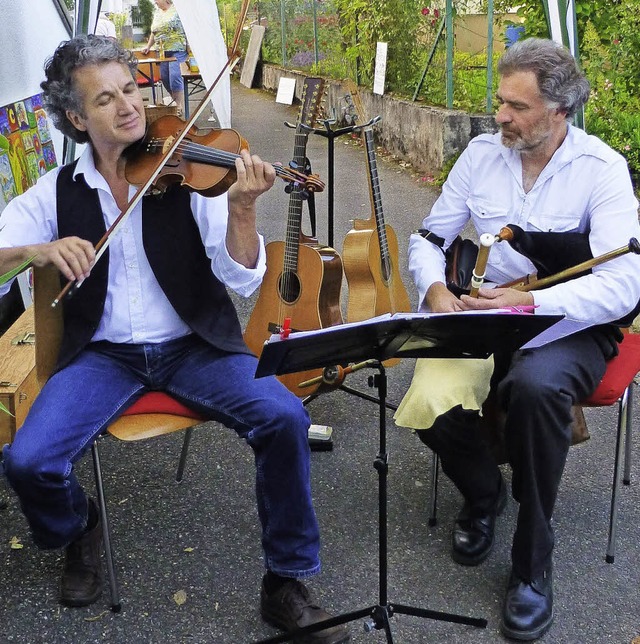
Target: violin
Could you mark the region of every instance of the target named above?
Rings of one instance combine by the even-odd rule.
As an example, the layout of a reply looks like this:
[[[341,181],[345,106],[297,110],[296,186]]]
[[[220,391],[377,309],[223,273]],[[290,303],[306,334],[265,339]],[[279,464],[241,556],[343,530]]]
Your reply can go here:
[[[235,162],[241,150],[248,149],[248,142],[234,129],[218,129],[199,134],[196,127],[192,126],[172,154],[165,162],[152,184],[156,191],[163,192],[172,184],[177,183],[210,198],[225,193],[236,180]],[[124,176],[131,185],[140,186],[145,183],[160,160],[172,146],[185,125],[184,121],[177,116],[165,115],[151,123],[143,140],[127,151],[127,161]],[[317,175],[306,175],[291,167],[274,165],[276,175],[284,180],[309,192],[322,192],[324,184]]]

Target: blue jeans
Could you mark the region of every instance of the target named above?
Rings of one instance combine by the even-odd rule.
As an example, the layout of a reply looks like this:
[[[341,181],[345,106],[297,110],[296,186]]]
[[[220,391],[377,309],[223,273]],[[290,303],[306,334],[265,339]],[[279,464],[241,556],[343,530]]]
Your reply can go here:
[[[183,81],[180,68],[180,63],[187,61],[187,51],[168,51],[164,53],[166,57],[176,57],[176,62],[160,63],[160,72],[163,85],[168,92],[183,92]]]
[[[142,345],[121,345],[104,342],[92,343],[68,366],[50,378],[35,401],[13,443],[4,447],[4,470],[9,482],[17,494],[37,545],[43,548],[56,548],[68,545],[82,533],[87,521],[87,499],[74,474],[73,466],[90,448],[94,441],[117,416],[145,392],[151,390],[165,391],[212,420],[216,420],[235,430],[254,449],[256,468],[256,490],[266,568],[285,577],[306,577],[319,572],[319,533],[310,491],[310,457],[308,438],[309,417],[301,402],[274,377],[254,379],[257,359],[252,355],[223,352],[192,335],[165,343]]]

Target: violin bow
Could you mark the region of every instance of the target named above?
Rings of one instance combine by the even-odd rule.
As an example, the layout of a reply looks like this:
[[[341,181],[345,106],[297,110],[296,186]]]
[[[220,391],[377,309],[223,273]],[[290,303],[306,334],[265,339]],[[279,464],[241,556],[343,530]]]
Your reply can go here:
[[[110,242],[136,206],[144,196],[164,167],[167,162],[173,155],[189,131],[203,111],[209,98],[226,71],[232,69],[240,58],[239,47],[243,27],[249,7],[250,0],[244,0],[239,15],[233,42],[229,52],[228,58],[210,87],[205,94],[197,108],[176,135],[174,141],[165,151],[158,161],[156,166],[146,181],[137,190],[126,206],[95,246],[96,255],[94,265],[106,251]],[[71,295],[80,288],[84,280],[69,280],[65,286],[50,304],[54,308],[66,297]]]

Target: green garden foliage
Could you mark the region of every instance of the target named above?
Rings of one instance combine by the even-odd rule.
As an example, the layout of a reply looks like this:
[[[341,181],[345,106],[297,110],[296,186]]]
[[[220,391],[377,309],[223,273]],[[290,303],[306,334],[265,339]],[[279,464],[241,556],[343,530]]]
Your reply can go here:
[[[436,43],[436,36],[444,16],[445,0],[296,0],[261,0],[252,4],[248,22],[267,26],[262,51],[263,60],[307,73],[339,79],[350,78],[367,87],[372,87],[377,41],[388,42],[388,51],[385,92],[409,99],[420,84],[418,99],[422,102],[442,106],[446,104],[445,44],[443,36]],[[580,60],[592,84],[593,94],[585,113],[587,131],[599,136],[626,157],[637,185],[640,181],[640,14],[637,4],[625,0],[576,0]],[[487,48],[470,54],[455,49],[453,67],[453,108],[478,113],[486,111],[487,83]],[[504,13],[515,5],[524,23],[526,36],[548,36],[547,27],[542,0],[525,0],[515,3],[504,0],[494,0],[494,13]],[[217,0],[224,34],[232,36],[241,0]],[[453,0],[454,17],[472,9],[470,0]],[[494,34],[495,41],[504,38],[505,23]],[[498,78],[494,67],[492,92],[495,93]],[[433,61],[427,67],[427,59],[435,44]],[[244,47],[248,43],[249,29],[244,32]]]
[[[145,37],[149,37],[151,30],[151,26],[153,19],[155,4],[152,0],[139,0],[138,5],[138,10],[139,10],[142,23],[142,27]]]

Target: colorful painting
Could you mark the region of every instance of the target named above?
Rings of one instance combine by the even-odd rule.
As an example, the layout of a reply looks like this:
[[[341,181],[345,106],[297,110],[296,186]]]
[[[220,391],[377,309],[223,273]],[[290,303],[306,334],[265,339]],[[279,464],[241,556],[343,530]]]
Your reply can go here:
[[[47,171],[57,166],[57,162],[53,145],[50,141],[49,143],[46,143],[42,146],[43,156]]]
[[[26,132],[21,132],[23,144],[26,152],[34,151],[34,145],[32,135],[30,131],[24,131]]]
[[[10,146],[8,153],[10,163],[16,185],[16,190],[19,195],[27,190],[31,184],[27,167],[26,152],[23,145],[21,133],[19,131],[11,134],[7,137]]]
[[[46,112],[43,107],[41,93],[0,108],[0,191],[1,199],[0,212],[3,205],[35,184],[38,179],[53,168],[57,167],[57,162]]]
[[[0,108],[0,135],[4,136],[6,137],[11,131],[9,127],[9,123],[6,106],[5,107]]]
[[[38,94],[33,96],[29,99],[31,101],[32,109],[35,113],[35,110],[39,109],[43,109],[42,94]]]
[[[0,135],[0,188],[4,201],[8,202],[15,197],[17,193],[8,154],[9,143],[5,136]]]
[[[6,106],[7,117],[8,119],[8,129],[9,133],[16,132],[19,128],[18,119],[14,104],[10,104]]]
[[[37,127],[32,98],[24,99],[24,103],[26,111],[29,128],[31,130]]]
[[[35,111],[35,116],[37,124],[37,128],[40,136],[40,140],[44,143],[50,141],[51,137],[46,113],[43,109],[39,109]]]
[[[39,177],[38,162],[38,158],[34,151],[32,152],[26,153],[26,161],[28,178],[29,182],[29,186],[34,185],[37,181]]]
[[[17,117],[18,124],[19,130],[29,130],[29,123],[25,106],[24,101],[20,101],[15,103],[15,109]]]

